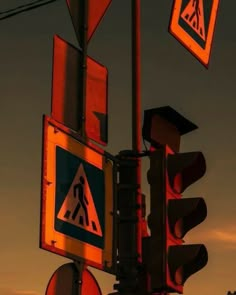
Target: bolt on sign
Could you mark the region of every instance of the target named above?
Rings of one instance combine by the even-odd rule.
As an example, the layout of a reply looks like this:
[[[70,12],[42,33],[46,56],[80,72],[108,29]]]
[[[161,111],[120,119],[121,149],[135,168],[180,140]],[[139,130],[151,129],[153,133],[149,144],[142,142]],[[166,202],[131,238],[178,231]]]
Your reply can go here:
[[[113,189],[114,175],[113,171],[114,167],[113,162],[103,151],[99,152],[71,134],[63,126],[45,115],[44,121],[43,156],[42,184],[41,207],[41,231],[40,246],[41,248],[77,261],[84,261],[87,265],[92,266],[110,273],[113,273],[114,242],[113,213]]]
[[[210,56],[212,45],[213,36],[215,28],[216,20],[219,4],[219,0],[174,0],[173,4],[172,13],[169,26],[169,32],[179,41],[207,68],[208,68]]]

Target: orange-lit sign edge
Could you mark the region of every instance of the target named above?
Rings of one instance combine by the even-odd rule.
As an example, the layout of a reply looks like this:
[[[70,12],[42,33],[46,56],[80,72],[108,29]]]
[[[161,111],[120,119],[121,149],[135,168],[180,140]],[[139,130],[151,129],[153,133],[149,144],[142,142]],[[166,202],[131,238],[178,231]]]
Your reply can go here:
[[[86,264],[108,272],[113,272],[112,265],[113,259],[113,255],[112,251],[113,247],[113,218],[111,213],[113,212],[113,166],[112,161],[107,159],[102,152],[102,150],[97,148],[97,151],[81,142],[70,134],[66,133],[66,128],[48,117],[44,115],[43,147],[42,168],[41,199],[40,244],[40,248],[47,250],[74,260],[83,260]],[[105,218],[104,241],[104,250],[84,242],[78,240],[64,234],[57,232],[54,228],[55,196],[55,183],[56,179],[55,166],[55,150],[56,144],[78,157],[103,170],[105,179]],[[60,133],[58,139],[54,135]]]
[[[208,68],[213,37],[215,28],[216,18],[218,10],[220,0],[212,0],[212,8],[210,13],[210,17],[208,31],[206,38],[205,49],[204,49],[185,31],[179,24],[179,20],[181,16],[181,7],[183,0],[175,0],[173,3],[172,12],[169,27],[169,32],[185,47],[207,68]]]

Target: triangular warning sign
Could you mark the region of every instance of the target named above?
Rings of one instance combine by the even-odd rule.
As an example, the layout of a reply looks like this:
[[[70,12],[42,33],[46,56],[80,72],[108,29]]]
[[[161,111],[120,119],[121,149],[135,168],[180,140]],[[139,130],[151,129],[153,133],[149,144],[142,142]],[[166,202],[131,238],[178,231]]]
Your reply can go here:
[[[94,202],[89,186],[85,172],[82,164],[80,164],[76,174],[68,192],[62,205],[57,216],[60,219],[76,226],[84,229],[87,231],[102,237],[102,232],[99,220]]]
[[[205,28],[204,13],[203,0],[189,0],[188,4],[186,6],[181,15],[181,18],[198,34],[205,42],[206,38],[205,33]]]

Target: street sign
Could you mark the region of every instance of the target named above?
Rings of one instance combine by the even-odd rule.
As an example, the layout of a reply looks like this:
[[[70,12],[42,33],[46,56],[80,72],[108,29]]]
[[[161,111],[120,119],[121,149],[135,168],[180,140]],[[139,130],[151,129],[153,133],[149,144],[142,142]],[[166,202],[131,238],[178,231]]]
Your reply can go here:
[[[81,84],[82,68],[78,66],[82,57],[82,52],[55,34],[54,38],[53,61],[52,94],[52,109],[51,111],[53,119],[66,126],[76,131],[80,130],[79,119],[82,115],[81,103],[82,97],[79,96]],[[108,72],[106,67],[100,64],[88,56],[87,59],[86,97],[85,102],[85,132],[87,137],[102,145],[106,145],[108,141],[108,86]]]
[[[88,2],[88,22],[87,41],[88,43],[96,29],[105,13],[107,10],[112,0],[87,0]],[[81,45],[80,34],[81,30],[83,30],[83,21],[84,5],[85,1],[83,0],[66,0],[72,21],[75,31],[77,37],[79,41],[80,47]]]
[[[215,28],[216,18],[218,10],[219,4],[219,0],[174,0],[173,5],[171,18],[169,28],[169,32],[189,50],[205,67],[208,67],[213,36]]]
[[[98,295],[102,295],[100,288],[95,278],[91,272],[86,268],[82,271],[82,275],[80,275],[74,263],[68,263],[61,266],[55,271],[50,280],[47,287],[45,295]],[[80,287],[79,280],[81,276],[81,285]],[[81,290],[78,289],[81,288]]]
[[[43,156],[42,185],[41,214],[41,236],[40,247],[44,249],[69,258],[80,261],[84,261],[86,264],[112,273],[113,259],[113,240],[114,242],[113,218],[112,213],[114,209],[113,200],[113,162],[105,156],[102,151],[97,151],[85,144],[78,138],[66,131],[64,126],[45,116],[44,123]]]

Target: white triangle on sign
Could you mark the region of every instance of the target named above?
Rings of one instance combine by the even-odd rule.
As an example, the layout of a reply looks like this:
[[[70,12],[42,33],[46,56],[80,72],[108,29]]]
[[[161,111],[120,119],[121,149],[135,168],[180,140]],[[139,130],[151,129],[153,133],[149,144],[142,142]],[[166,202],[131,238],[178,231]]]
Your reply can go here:
[[[92,195],[90,190],[88,181],[82,164],[80,164],[77,171],[73,181],[63,203],[58,213],[57,218],[81,228],[87,231],[102,237],[102,232],[97,212]]]

